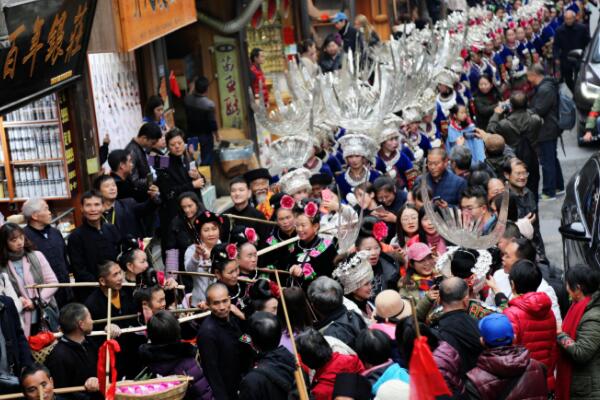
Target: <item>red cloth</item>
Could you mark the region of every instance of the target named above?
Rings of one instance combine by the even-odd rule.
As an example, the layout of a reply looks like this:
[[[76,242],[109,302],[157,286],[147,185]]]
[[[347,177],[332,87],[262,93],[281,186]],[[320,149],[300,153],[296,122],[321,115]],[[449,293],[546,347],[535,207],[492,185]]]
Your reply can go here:
[[[29,336],[28,340],[29,345],[32,351],[40,351],[46,347],[54,342],[55,340],[54,334],[51,332],[41,332],[34,336]]]
[[[260,85],[262,85],[262,91],[264,98],[265,106],[268,106],[269,102],[269,94],[268,90],[265,76],[261,68],[254,64],[253,63],[250,68],[250,71],[252,75],[252,80],[251,78],[252,84],[253,92],[255,96],[259,96]]]
[[[570,400],[570,391],[572,376],[572,362],[563,352],[559,352],[559,356],[557,364],[556,393],[556,398],[559,400]],[[584,315],[586,308],[591,300],[591,296],[587,296],[582,300],[578,302],[573,302],[563,322],[562,327],[563,332],[569,335],[575,341],[577,334],[577,328],[583,315]]]
[[[554,374],[558,353],[556,338],[556,320],[551,308],[552,304],[550,299],[547,294],[540,292],[532,292],[516,297],[509,301],[509,307],[504,310],[504,314],[508,317],[512,324],[515,336],[515,344],[522,345],[528,349],[532,358],[541,362],[546,366],[547,371],[548,389],[554,391],[555,383]]]
[[[438,396],[446,395],[450,396],[452,395],[444,379],[435,362],[432,354],[427,342],[427,338],[422,336],[414,340],[414,346],[409,365],[410,385],[410,400],[433,400]]]
[[[99,384],[99,392],[105,394],[105,400],[114,400],[115,396],[117,379],[117,371],[115,366],[116,358],[116,353],[120,351],[120,345],[115,339],[111,339],[104,342],[104,344],[100,347],[98,357],[97,372]],[[106,363],[107,353],[108,353],[110,364],[110,386],[107,391],[106,384]]]
[[[316,371],[313,381],[312,392],[316,400],[331,400],[333,392],[335,380],[338,374],[343,373],[360,373],[364,371],[364,367],[357,355],[345,355],[334,352],[329,362]]]
[[[169,79],[170,89],[173,94],[177,97],[179,98],[181,97],[181,93],[177,80],[175,76],[174,71],[170,71]]]

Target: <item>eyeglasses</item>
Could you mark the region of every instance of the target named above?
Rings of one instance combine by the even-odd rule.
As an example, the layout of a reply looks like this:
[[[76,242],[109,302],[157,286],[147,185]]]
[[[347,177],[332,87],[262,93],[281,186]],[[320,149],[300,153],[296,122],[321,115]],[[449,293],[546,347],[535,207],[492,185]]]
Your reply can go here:
[[[413,222],[418,221],[418,216],[405,216],[401,217],[401,222]]]
[[[529,172],[527,171],[523,171],[525,172],[516,172],[513,174],[517,177],[527,177],[529,176]]]
[[[472,212],[473,210],[478,209],[482,207],[483,206],[479,205],[477,206],[471,206],[461,207],[462,211]]]

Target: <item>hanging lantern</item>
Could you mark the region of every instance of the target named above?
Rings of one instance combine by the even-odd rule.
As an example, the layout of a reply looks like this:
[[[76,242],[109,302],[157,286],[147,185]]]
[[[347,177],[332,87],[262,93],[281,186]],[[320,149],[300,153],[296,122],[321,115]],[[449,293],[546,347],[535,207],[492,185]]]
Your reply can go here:
[[[278,1],[279,0],[265,0],[265,2],[263,3],[266,8],[266,19],[270,24],[274,23],[277,17]]]
[[[250,22],[251,26],[255,29],[259,29],[262,25],[264,21],[263,20],[263,8],[259,7],[254,13]]]
[[[280,4],[279,8],[282,19],[286,19],[288,17],[291,6],[291,0],[280,0]]]

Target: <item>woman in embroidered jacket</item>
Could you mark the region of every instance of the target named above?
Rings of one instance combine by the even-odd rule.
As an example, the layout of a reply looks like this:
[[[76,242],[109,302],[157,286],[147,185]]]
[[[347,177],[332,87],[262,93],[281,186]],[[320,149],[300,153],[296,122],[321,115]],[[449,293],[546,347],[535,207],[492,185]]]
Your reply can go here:
[[[22,228],[13,223],[6,223],[0,229],[0,272],[6,272],[18,297],[14,301],[22,304],[21,314],[25,336],[37,334],[42,317],[34,303],[34,299],[38,297],[38,292],[34,289],[28,289],[27,286],[37,284],[47,284],[58,283],[56,276],[45,257],[41,252],[33,250],[33,245],[24,234]],[[57,288],[48,288],[38,291],[42,301],[55,309],[58,314],[58,309],[54,298]]]

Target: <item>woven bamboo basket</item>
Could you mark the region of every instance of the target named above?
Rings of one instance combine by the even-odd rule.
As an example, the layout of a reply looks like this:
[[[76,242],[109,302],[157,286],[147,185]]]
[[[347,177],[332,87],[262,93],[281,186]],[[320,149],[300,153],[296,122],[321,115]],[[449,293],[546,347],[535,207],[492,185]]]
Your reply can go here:
[[[117,390],[115,396],[115,400],[180,400],[184,398],[188,387],[189,382],[193,378],[181,375],[170,377],[146,380],[142,382],[136,381],[129,381],[119,382],[117,385]],[[179,382],[176,385],[164,391],[145,394],[124,393],[120,390],[128,386],[134,386],[158,384],[166,382]]]
[[[48,356],[52,351],[55,346],[57,345],[58,341],[55,340],[53,343],[43,348],[42,350],[38,351],[31,350],[31,353],[33,358],[35,362],[42,365],[45,364],[45,361]]]

